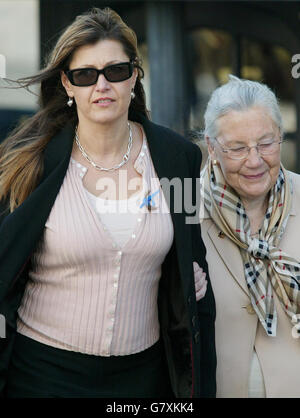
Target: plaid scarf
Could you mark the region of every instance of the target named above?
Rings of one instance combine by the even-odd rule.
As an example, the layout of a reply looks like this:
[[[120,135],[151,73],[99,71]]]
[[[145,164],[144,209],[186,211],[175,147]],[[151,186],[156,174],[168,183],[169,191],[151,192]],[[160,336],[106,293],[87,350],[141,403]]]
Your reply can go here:
[[[201,182],[204,194],[204,204],[212,219],[222,232],[239,247],[244,265],[244,272],[252,306],[268,336],[276,336],[277,316],[272,292],[275,291],[284,310],[291,319],[293,323],[297,322],[297,332],[300,332],[299,316],[300,310],[300,263],[283,252],[278,246],[288,220],[291,203],[291,196],[292,190],[288,175],[282,165],[276,183],[271,190],[267,210],[257,239],[250,236],[250,222],[240,198],[232,187],[226,184],[221,170],[218,165],[212,165],[210,158],[201,174]]]

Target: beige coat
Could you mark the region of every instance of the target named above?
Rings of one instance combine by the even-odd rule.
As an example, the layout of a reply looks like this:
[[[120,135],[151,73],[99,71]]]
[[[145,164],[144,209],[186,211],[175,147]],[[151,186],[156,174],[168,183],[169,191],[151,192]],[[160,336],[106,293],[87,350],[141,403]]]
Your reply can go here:
[[[207,249],[207,258],[212,285],[216,301],[216,308],[217,314],[216,329],[217,369],[217,397],[248,397],[248,384],[250,368],[254,346],[257,353],[263,373],[267,397],[300,397],[300,339],[293,338],[292,333],[293,323],[280,306],[277,297],[275,299],[278,318],[276,337],[268,337],[259,322],[257,316],[252,309],[244,276],[242,260],[239,249],[225,236],[219,230],[209,217],[208,213],[204,211],[204,218],[201,225],[203,238]],[[291,212],[285,232],[281,241],[280,248],[285,252],[300,261],[300,176],[290,172],[294,189]]]

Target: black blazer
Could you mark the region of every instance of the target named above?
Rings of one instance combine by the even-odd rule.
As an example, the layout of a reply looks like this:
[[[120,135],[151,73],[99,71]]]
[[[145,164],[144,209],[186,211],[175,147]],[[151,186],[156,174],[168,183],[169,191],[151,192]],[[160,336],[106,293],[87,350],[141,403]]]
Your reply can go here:
[[[182,213],[177,213],[173,195],[168,201],[174,228],[174,239],[173,244],[163,263],[158,298],[161,334],[164,344],[173,391],[177,397],[215,397],[216,389],[215,373],[216,369],[215,335],[214,331],[215,313],[215,303],[208,275],[208,285],[206,296],[196,303],[192,261],[196,261],[208,272],[205,256],[206,252],[201,236],[199,224],[186,224],[186,216],[192,215],[185,212],[184,203]],[[0,340],[0,393],[4,393],[6,375],[16,330],[17,310],[20,304],[28,277],[31,257],[43,233],[45,224],[63,181],[69,162],[73,143],[74,131],[68,126],[51,139],[44,152],[44,167],[42,177],[38,185],[26,200],[10,215],[4,202],[0,206],[0,314],[4,315],[6,320],[6,338]],[[184,187],[184,179],[192,178],[193,192],[189,192],[187,187],[183,188],[183,197],[185,190],[193,203],[196,201],[196,179],[200,174],[201,153],[198,147],[167,128],[156,125],[140,115],[135,115],[132,119],[142,124],[144,128],[154,166],[160,179],[180,178]]]

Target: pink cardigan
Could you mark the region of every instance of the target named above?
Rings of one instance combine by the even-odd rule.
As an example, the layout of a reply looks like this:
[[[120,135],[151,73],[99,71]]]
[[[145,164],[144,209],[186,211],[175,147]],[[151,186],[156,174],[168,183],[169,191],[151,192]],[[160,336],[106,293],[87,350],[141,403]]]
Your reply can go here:
[[[135,229],[129,240],[121,247],[117,244],[104,226],[87,198],[82,181],[86,171],[81,165],[71,160],[64,181],[45,226],[44,235],[33,257],[33,266],[19,310],[18,332],[45,344],[63,349],[103,356],[134,354],[148,348],[159,339],[159,328],[157,302],[158,287],[162,263],[172,244],[173,238],[173,227],[171,217],[155,172],[145,138],[135,165],[136,170],[143,176],[143,180],[152,193],[159,191],[155,198],[156,209],[150,212],[144,208],[138,216]]]

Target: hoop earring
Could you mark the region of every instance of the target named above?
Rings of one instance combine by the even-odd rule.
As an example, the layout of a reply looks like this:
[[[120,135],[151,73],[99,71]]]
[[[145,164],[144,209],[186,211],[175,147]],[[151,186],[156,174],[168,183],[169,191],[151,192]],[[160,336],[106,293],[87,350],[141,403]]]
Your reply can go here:
[[[135,94],[133,89],[132,88],[131,95],[131,99],[132,101],[135,97]]]
[[[217,165],[218,163],[218,162],[215,158],[212,162],[213,165]]]
[[[73,104],[73,98],[69,97],[69,101],[68,99],[67,104],[70,108]]]

